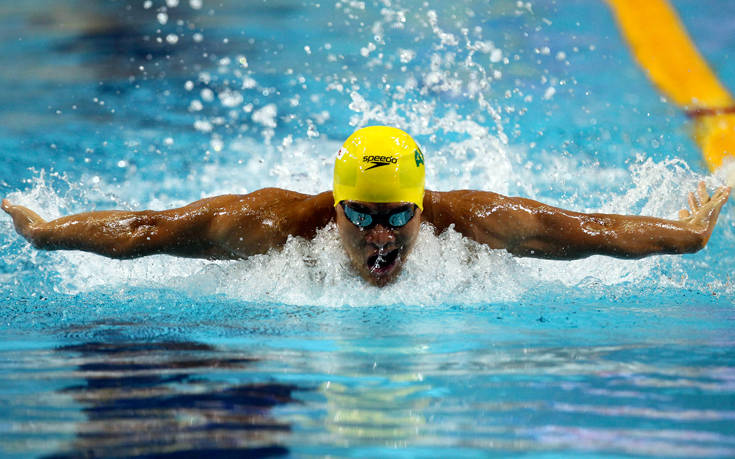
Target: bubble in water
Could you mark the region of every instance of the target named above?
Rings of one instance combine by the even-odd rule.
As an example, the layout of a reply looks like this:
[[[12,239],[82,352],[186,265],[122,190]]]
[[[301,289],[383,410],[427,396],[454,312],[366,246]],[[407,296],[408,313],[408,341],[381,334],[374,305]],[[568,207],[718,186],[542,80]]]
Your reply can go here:
[[[223,150],[224,146],[224,143],[220,137],[214,136],[210,141],[210,145],[215,152],[219,152]]]
[[[258,85],[257,84],[256,80],[250,77],[244,77],[242,80],[241,88],[244,89],[250,89],[254,88]]]
[[[376,47],[374,43],[370,42],[366,47],[361,48],[360,53],[363,57],[367,57],[371,52],[375,51]]]
[[[314,124],[310,122],[308,125],[307,132],[307,136],[310,138],[315,138],[319,136],[319,132],[315,125]]]
[[[214,101],[214,93],[211,89],[207,88],[205,88],[201,90],[200,95],[203,101],[210,102]]]
[[[211,123],[207,120],[196,120],[194,123],[194,128],[198,131],[207,133],[212,131],[213,127]]]
[[[275,120],[277,113],[277,106],[274,104],[269,104],[253,112],[252,117],[253,121],[262,125],[266,127],[273,128],[277,125]]]
[[[194,112],[200,111],[203,109],[203,105],[200,101],[195,99],[190,102],[188,110]]]
[[[503,55],[502,50],[498,49],[493,49],[490,55],[490,61],[493,63],[497,63],[502,61]]]
[[[416,52],[412,50],[408,49],[399,49],[399,55],[401,63],[408,63],[412,61],[415,57],[416,56]]]
[[[230,90],[226,90],[219,93],[218,97],[224,107],[235,107],[241,105],[243,101],[243,96],[239,92]]]

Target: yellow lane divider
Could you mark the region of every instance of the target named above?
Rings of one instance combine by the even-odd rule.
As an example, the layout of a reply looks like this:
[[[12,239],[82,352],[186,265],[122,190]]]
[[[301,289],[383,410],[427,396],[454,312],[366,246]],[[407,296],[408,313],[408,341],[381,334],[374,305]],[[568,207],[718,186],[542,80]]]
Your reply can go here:
[[[639,63],[646,71],[649,77],[667,97],[683,109],[694,122],[694,138],[702,151],[703,157],[713,172],[727,162],[730,170],[727,180],[730,185],[735,185],[735,169],[732,165],[735,158],[735,99],[721,83],[693,44],[676,13],[666,0],[607,0],[616,17],[620,28]]]

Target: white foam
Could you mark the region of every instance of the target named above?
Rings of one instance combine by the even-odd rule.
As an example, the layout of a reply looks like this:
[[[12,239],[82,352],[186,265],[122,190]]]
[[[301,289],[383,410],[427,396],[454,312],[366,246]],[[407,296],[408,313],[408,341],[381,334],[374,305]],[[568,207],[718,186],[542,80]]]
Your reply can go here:
[[[204,295],[222,295],[256,303],[311,304],[328,306],[394,304],[431,305],[453,303],[471,304],[515,300],[528,288],[530,279],[524,279],[524,269],[518,261],[503,251],[492,250],[461,237],[457,232],[449,231],[436,238],[428,226],[422,227],[418,243],[397,281],[385,288],[371,287],[356,274],[342,248],[334,224],[319,232],[313,242],[292,237],[282,249],[240,261],[217,262],[173,258],[168,256],[154,256],[141,259],[120,261],[80,252],[56,252],[51,258],[62,279],[58,290],[67,293],[133,287],[172,288],[196,297]]]

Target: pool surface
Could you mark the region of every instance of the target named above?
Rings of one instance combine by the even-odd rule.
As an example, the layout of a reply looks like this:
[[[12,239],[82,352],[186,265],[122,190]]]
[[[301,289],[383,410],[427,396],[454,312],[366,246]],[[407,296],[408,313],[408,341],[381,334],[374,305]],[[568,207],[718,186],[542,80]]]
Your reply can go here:
[[[435,237],[427,226],[398,281],[383,289],[368,286],[353,273],[331,224],[310,241],[291,239],[282,250],[235,262],[177,259],[165,255],[121,262],[82,252],[37,252],[14,232],[10,218],[0,215],[0,456],[13,458],[142,457],[649,457],[734,457],[735,449],[735,204],[728,202],[707,248],[696,254],[627,261],[596,256],[573,262],[521,259],[469,242],[452,230]],[[333,155],[352,130],[370,124],[393,124],[413,134],[426,155],[428,189],[474,188],[527,197],[572,210],[640,214],[674,218],[700,179],[713,189],[723,177],[709,174],[690,135],[690,120],[651,85],[622,40],[607,5],[600,1],[285,1],[177,0],[30,2],[0,2],[0,194],[49,218],[87,210],[169,208],[205,197],[275,186],[313,193],[331,189]],[[724,0],[674,0],[673,4],[703,55],[725,84],[735,90],[735,3]]]

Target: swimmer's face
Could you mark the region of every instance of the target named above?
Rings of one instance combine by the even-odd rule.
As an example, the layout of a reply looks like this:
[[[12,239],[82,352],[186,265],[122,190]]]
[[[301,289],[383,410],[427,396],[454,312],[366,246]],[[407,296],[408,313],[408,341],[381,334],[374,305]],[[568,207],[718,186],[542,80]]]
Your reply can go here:
[[[364,279],[377,286],[383,286],[394,280],[399,273],[406,258],[415,244],[420,227],[421,210],[412,203],[371,203],[359,201],[345,201],[336,206],[336,222],[343,245],[353,265]],[[371,215],[372,224],[362,227],[349,220],[358,221],[364,214]],[[392,226],[391,224],[402,223],[405,218],[409,220],[401,226]],[[350,213],[350,219],[344,212]]]

